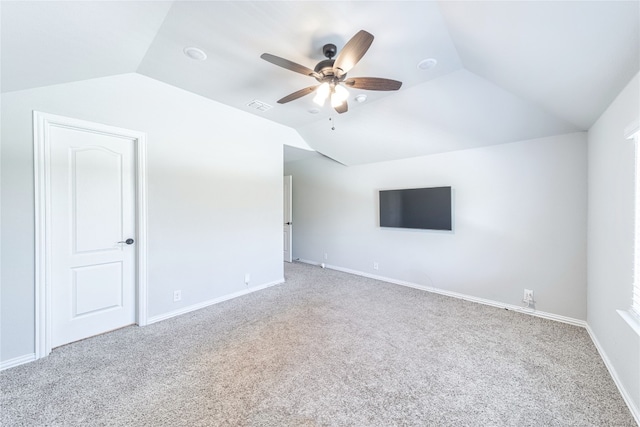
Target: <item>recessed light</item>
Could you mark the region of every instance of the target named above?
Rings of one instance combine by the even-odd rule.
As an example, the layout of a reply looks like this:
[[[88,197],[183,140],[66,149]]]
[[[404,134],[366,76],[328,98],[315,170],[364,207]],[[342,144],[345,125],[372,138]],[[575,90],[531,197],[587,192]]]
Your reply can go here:
[[[361,103],[365,102],[367,99],[367,95],[365,94],[359,94],[354,98],[356,102]]]
[[[207,58],[207,54],[202,50],[198,48],[194,47],[186,47],[183,51],[185,55],[195,60],[199,60],[201,61],[206,59]]]
[[[437,65],[437,60],[433,58],[428,58],[423,60],[418,63],[417,67],[422,70],[427,70],[433,68]]]

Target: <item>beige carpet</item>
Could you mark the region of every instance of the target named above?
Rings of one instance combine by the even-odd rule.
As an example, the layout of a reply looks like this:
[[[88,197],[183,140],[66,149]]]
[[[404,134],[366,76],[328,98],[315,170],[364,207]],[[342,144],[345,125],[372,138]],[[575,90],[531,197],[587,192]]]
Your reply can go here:
[[[143,328],[131,327],[56,349],[47,358],[0,373],[0,424],[10,426],[447,426],[636,426],[585,329],[303,264],[285,265],[287,283]]]

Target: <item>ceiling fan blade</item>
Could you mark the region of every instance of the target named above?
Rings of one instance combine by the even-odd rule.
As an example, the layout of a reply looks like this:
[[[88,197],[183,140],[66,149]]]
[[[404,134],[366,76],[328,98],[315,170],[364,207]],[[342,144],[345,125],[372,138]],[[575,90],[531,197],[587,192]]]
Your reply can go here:
[[[280,57],[266,53],[261,54],[261,58],[271,63],[289,70],[302,74],[309,76],[316,77],[320,76],[315,71],[309,68]]]
[[[335,107],[334,107],[336,112],[337,112],[340,114],[344,113],[348,111],[348,106],[347,101],[344,101],[343,103]]]
[[[339,77],[345,74],[362,58],[369,48],[373,41],[374,36],[363,30],[361,30],[349,40],[336,58],[334,64],[334,73]]]
[[[287,103],[294,100],[309,94],[315,91],[319,86],[320,85],[315,85],[297,91],[286,96],[277,101],[278,103],[282,104]]]
[[[394,80],[382,78],[368,77],[359,77],[355,78],[350,78],[343,82],[347,87],[359,89],[369,90],[386,91],[398,90],[402,86],[402,82]]]

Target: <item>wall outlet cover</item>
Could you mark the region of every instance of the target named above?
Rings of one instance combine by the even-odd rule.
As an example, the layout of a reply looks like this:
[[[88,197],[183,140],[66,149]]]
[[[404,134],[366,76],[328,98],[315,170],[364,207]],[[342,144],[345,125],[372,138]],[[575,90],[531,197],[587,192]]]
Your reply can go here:
[[[533,290],[525,289],[524,292],[523,300],[526,302],[532,302],[534,301],[533,296]]]

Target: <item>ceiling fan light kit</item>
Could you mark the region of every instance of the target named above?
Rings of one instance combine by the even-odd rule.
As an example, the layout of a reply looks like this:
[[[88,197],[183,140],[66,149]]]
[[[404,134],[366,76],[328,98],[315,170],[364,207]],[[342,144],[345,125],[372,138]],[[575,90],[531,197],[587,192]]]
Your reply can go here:
[[[331,89],[333,89],[331,96],[332,106],[335,108],[343,103],[349,98],[349,93],[343,86],[337,85]]]
[[[331,90],[329,84],[327,83],[322,83],[316,90],[316,94],[313,100],[317,105],[322,106],[324,105],[325,101],[330,94]]]
[[[348,111],[347,100],[350,94],[345,87],[367,90],[387,91],[398,90],[403,83],[395,80],[372,77],[359,77],[347,79],[347,74],[366,53],[373,41],[374,36],[362,29],[349,40],[335,59],[332,58],[338,53],[335,44],[326,44],[323,48],[323,54],[327,59],[319,62],[313,70],[304,66],[274,55],[266,53],[260,55],[262,59],[289,70],[315,78],[319,84],[302,89],[284,97],[276,102],[284,104],[316,91],[314,102],[322,107],[328,97],[332,106],[339,114]],[[366,100],[366,94],[364,99],[357,99],[358,103]]]

